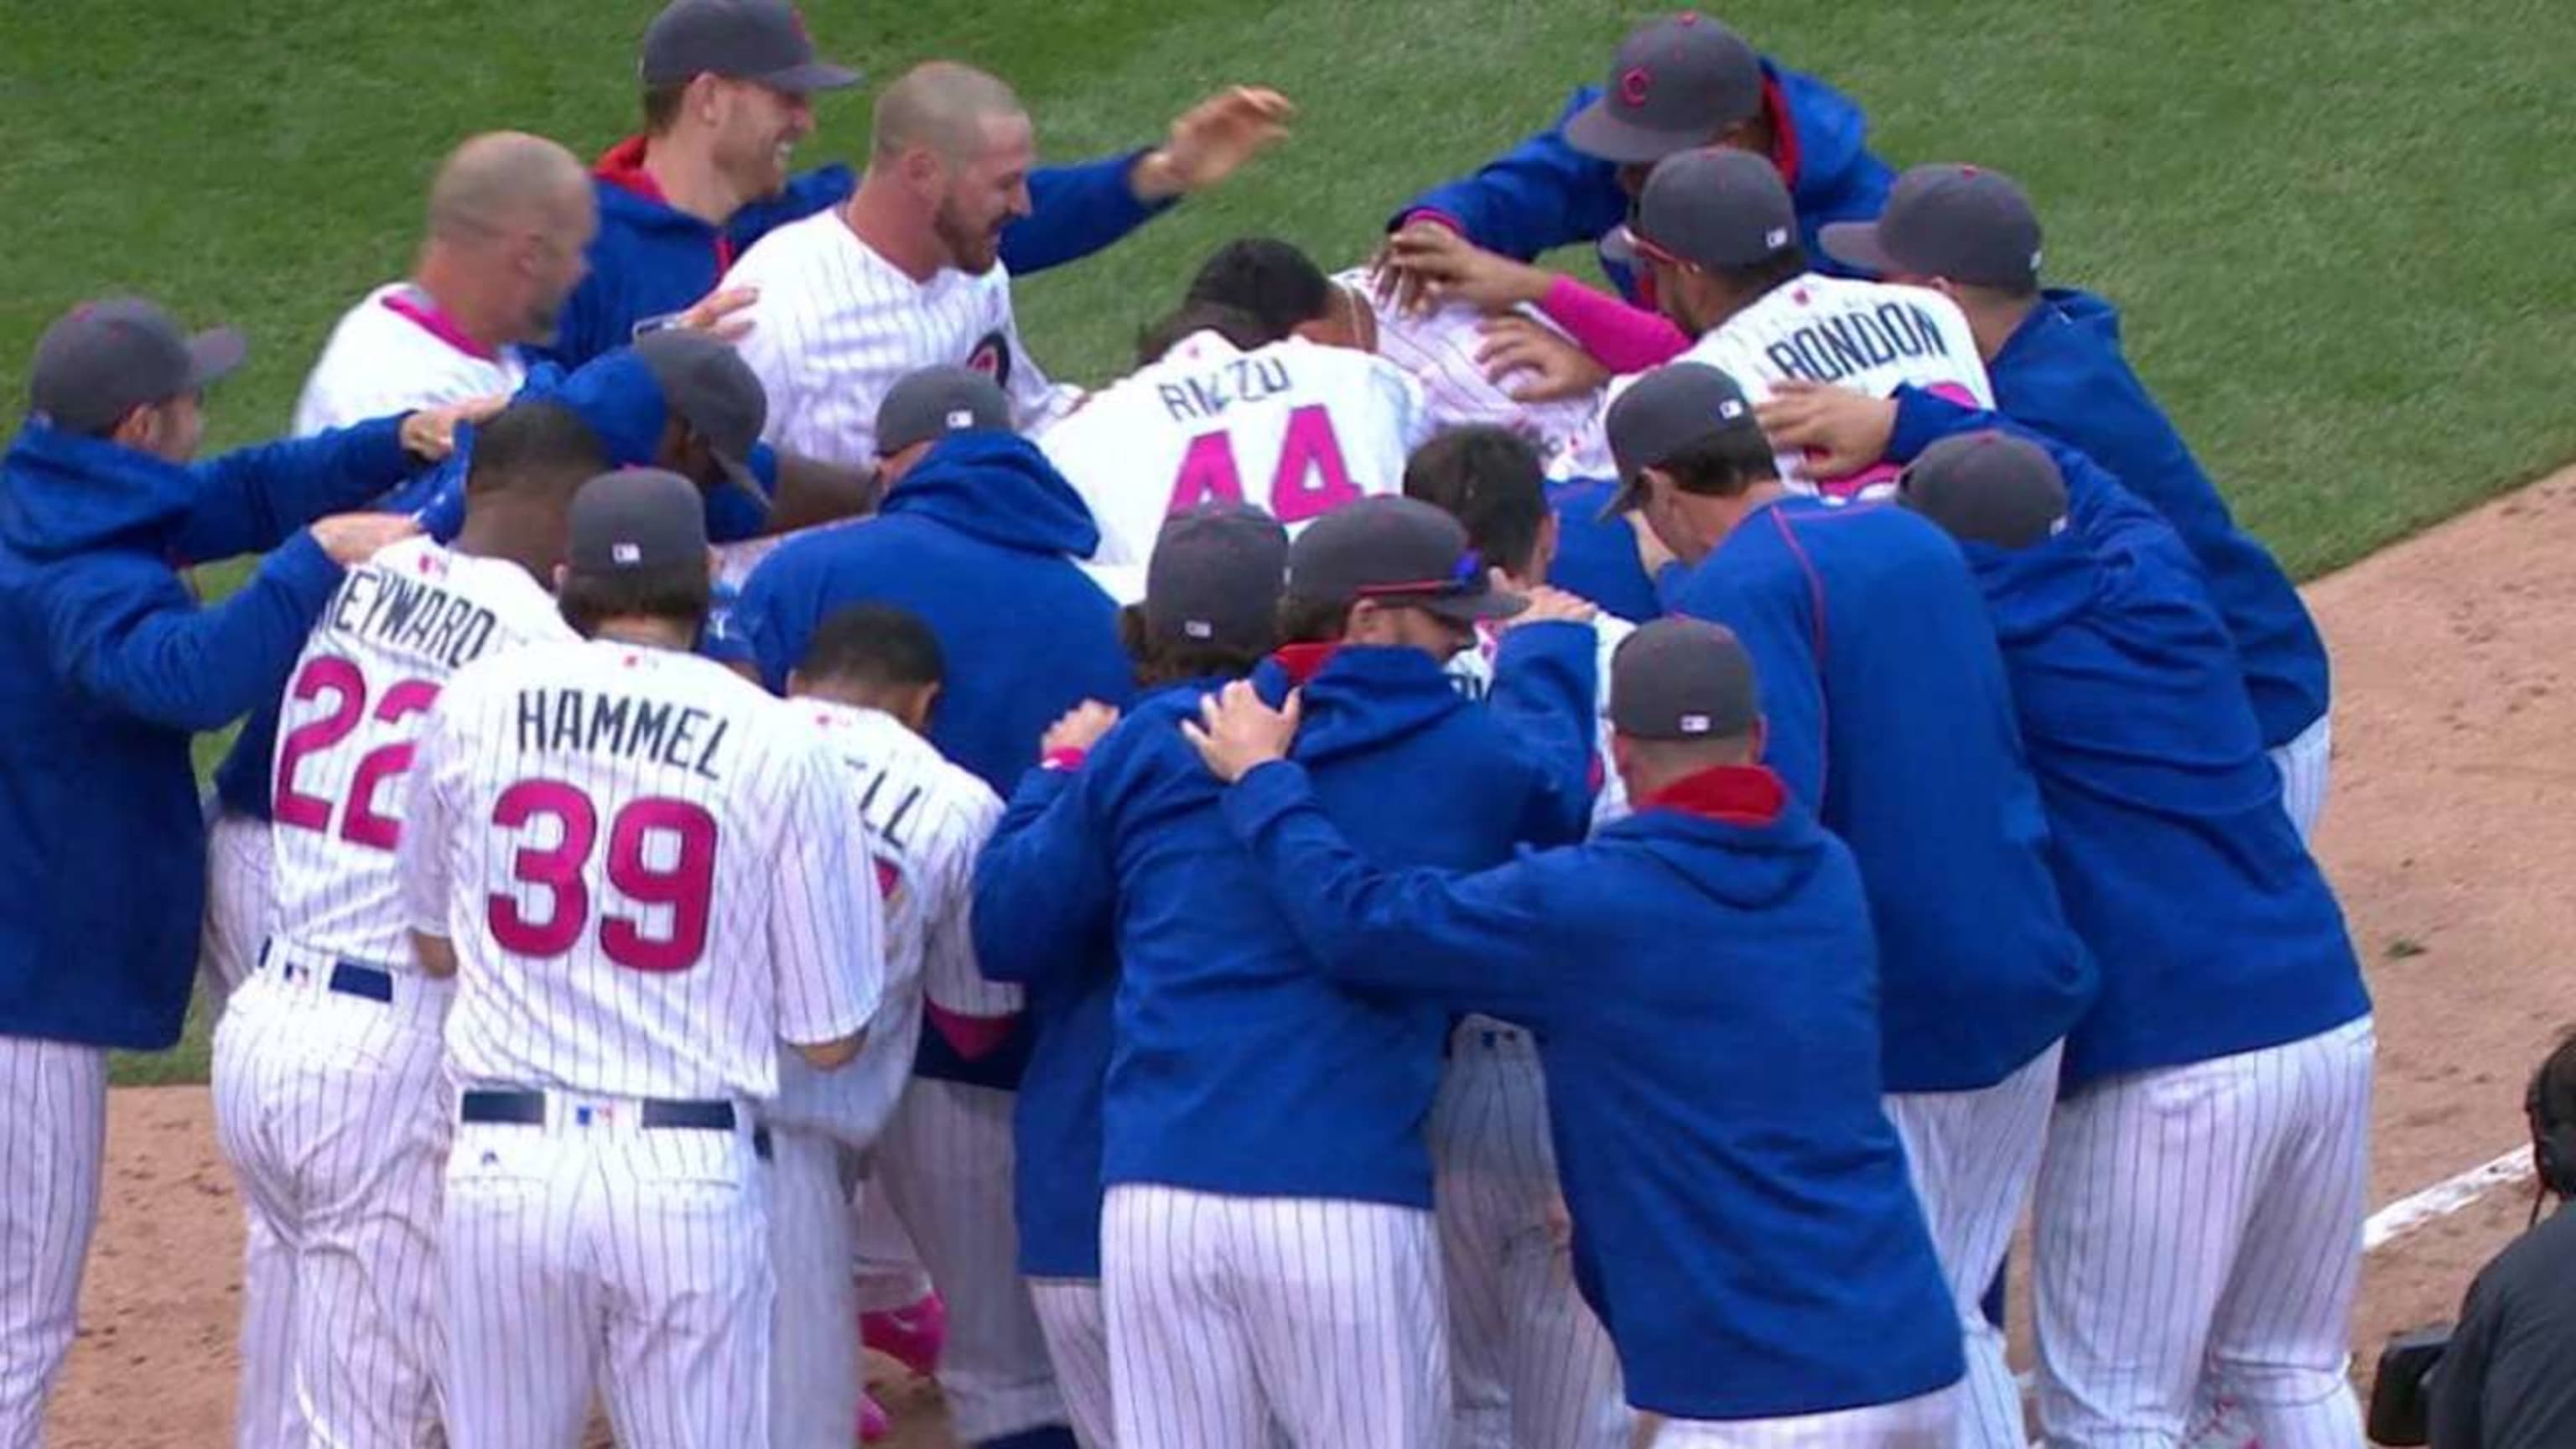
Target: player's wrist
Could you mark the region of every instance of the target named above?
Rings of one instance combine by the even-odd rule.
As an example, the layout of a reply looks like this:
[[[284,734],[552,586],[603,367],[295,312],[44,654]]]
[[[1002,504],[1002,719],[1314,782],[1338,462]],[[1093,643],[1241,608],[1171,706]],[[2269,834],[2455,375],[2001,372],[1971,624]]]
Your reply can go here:
[[[1131,194],[1141,203],[1154,204],[1175,199],[1185,194],[1188,189],[1184,178],[1167,148],[1158,148],[1143,152],[1130,167],[1127,180]]]

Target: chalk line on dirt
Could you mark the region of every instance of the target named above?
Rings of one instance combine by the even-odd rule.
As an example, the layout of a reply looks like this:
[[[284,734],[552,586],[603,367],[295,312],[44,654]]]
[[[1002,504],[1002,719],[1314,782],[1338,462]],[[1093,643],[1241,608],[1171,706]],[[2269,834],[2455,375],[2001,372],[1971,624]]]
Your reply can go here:
[[[2373,1251],[2429,1223],[2459,1211],[2497,1187],[2528,1180],[2532,1171],[2530,1147],[2521,1145],[2489,1161],[2401,1199],[2373,1214],[2365,1224],[2364,1252]]]

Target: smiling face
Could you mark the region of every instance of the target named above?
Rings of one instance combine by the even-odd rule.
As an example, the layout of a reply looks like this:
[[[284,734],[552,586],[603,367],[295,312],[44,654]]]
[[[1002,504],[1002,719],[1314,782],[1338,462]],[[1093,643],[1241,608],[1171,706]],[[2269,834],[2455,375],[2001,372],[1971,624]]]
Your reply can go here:
[[[815,129],[811,98],[776,90],[752,81],[707,77],[709,114],[714,126],[713,155],[720,171],[748,198],[762,198],[780,194],[788,181],[795,147]]]
[[[1030,214],[1029,176],[1036,162],[1033,124],[1024,113],[989,114],[976,120],[971,144],[952,157],[929,153],[921,173],[933,207],[932,228],[947,253],[947,264],[970,274],[988,273],[998,262],[1002,232],[1009,224]]]

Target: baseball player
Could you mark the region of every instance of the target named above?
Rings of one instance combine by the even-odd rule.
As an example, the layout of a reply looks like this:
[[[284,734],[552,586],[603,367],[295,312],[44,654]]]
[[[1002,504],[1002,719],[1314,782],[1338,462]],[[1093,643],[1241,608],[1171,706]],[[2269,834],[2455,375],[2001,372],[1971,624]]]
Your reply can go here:
[[[1067,412],[1078,393],[1050,382],[1021,345],[1011,309],[1009,271],[1000,261],[1000,238],[1008,223],[1029,213],[1028,177],[1035,158],[1034,128],[1016,96],[999,79],[961,64],[931,61],[889,86],[875,107],[871,164],[847,204],[777,229],[748,251],[725,277],[727,289],[752,289],[759,296],[741,349],[768,392],[768,441],[831,462],[860,466],[874,457],[873,418],[888,388],[917,368],[960,363],[987,374],[1005,389],[1022,430]]]
[[[1973,333],[1956,304],[1928,290],[1822,276],[1809,270],[1787,189],[1772,168],[1741,152],[1715,149],[1684,153],[1659,164],[1641,194],[1636,218],[1621,236],[1652,269],[1662,310],[1697,339],[1682,357],[1724,371],[1758,404],[1782,381],[1823,382],[1882,397],[1902,385],[1937,393],[1976,408],[1991,408],[1993,395]],[[1800,453],[1790,449],[1779,456],[1778,475],[1793,486],[1812,485],[1834,501],[1885,496],[1896,470],[1883,466],[1848,475],[1815,477]]]
[[[162,1051],[180,1041],[204,906],[205,839],[188,760],[191,735],[222,728],[276,690],[344,569],[418,530],[408,520],[380,515],[320,516],[364,503],[446,448],[452,419],[430,411],[197,461],[205,429],[204,389],[242,362],[245,340],[226,328],[190,336],[151,302],[123,297],[79,305],[47,328],[28,367],[28,413],[0,462],[0,628],[9,636],[0,749],[14,796],[0,823],[0,854],[21,886],[0,900],[0,1156],[16,1166],[0,1209],[0,1445],[37,1443],[50,1387],[74,1336],[80,1281],[99,1202],[110,1049]],[[201,609],[173,563],[273,552],[230,599]]]
[[[930,1011],[980,1023],[1016,1010],[1016,992],[987,983],[976,969],[966,915],[974,856],[1002,809],[989,786],[940,757],[922,736],[940,691],[944,667],[936,639],[916,616],[882,606],[856,605],[826,619],[789,682],[790,694],[846,768],[869,829],[869,883],[884,894],[887,966],[884,998],[858,1064],[826,1075],[783,1056],[780,1097],[764,1114],[774,1139],[773,1245],[781,1272],[772,1438],[779,1449],[845,1449],[861,1400],[855,1302],[850,1275],[828,1267],[852,1261],[852,1222],[841,1160],[874,1147],[905,1094],[926,997]]]
[[[1904,474],[1902,501],[1955,536],[1984,594],[2049,822],[2050,859],[2069,918],[2101,965],[2102,994],[2071,1035],[2036,1198],[2033,1264],[2042,1430],[2048,1443],[2084,1447],[2179,1441],[2198,1412],[2224,1404],[2264,1446],[2358,1445],[2362,1426],[2345,1372],[2366,1202],[2373,1039],[2370,1003],[2335,896],[2284,814],[2231,641],[2195,567],[2160,518],[2110,530],[2090,526],[2069,493],[2118,486],[2080,455],[1989,431],[1935,443]]]
[[[1097,744],[1046,810],[989,846],[978,892],[1035,891],[1024,920],[1044,923],[1048,939],[1085,940],[1115,924],[1119,972],[1115,1054],[1106,1085],[1102,1265],[1118,1443],[1123,1447],[1266,1445],[1274,1421],[1295,1443],[1427,1446],[1444,1441],[1451,1417],[1427,1156],[1418,1131],[1433,1093],[1442,1017],[1337,991],[1312,972],[1279,916],[1260,905],[1248,858],[1228,842],[1216,790],[1173,727],[1196,708],[1187,690],[1148,699]],[[1496,693],[1518,730],[1464,700],[1439,670],[1480,619],[1513,613],[1521,601],[1494,591],[1453,520],[1424,504],[1369,498],[1319,520],[1293,543],[1281,634],[1296,640],[1255,677],[1274,699],[1300,680],[1316,726],[1301,743],[1335,805],[1380,847],[1422,864],[1495,864],[1521,839],[1572,839],[1589,807],[1590,638],[1583,630],[1530,628],[1505,647]],[[1535,620],[1577,617],[1574,607],[1552,602]],[[1239,573],[1233,588],[1267,591],[1267,580]]]
[[[1119,979],[1109,931],[1067,936],[1053,931],[1051,882],[1024,877],[1018,862],[1025,851],[1003,846],[987,851],[978,866],[974,923],[985,973],[1025,986],[1034,1031],[1015,1124],[1019,1253],[1076,1437],[1087,1449],[1116,1444],[1109,1348],[1101,1286],[1102,1091],[1114,1044],[1113,1004]],[[1167,519],[1152,551],[1142,602],[1122,613],[1122,632],[1146,698],[1250,675],[1276,644],[1278,599],[1288,551],[1288,537],[1278,521],[1248,505],[1216,503]],[[1003,834],[1020,835],[1042,814],[1071,778],[1069,767],[1116,723],[1116,710],[1086,702],[1052,726],[1042,742],[1045,764],[1024,774],[1004,818]]]
[[[1527,1032],[1495,1017],[1470,1014],[1452,1032],[1440,1090],[1428,1126],[1448,1297],[1451,1359],[1462,1446],[1627,1445],[1631,1434],[1610,1341],[1576,1290],[1569,1253],[1556,1223],[1563,1212],[1536,1045]],[[1405,494],[1458,518],[1476,552],[1515,590],[1530,591],[1546,578],[1557,531],[1536,452],[1525,439],[1486,425],[1444,432],[1416,452],[1405,471]],[[1596,615],[1601,787],[1593,812],[1594,827],[1626,816],[1629,804],[1610,755],[1609,692],[1612,657],[1634,628],[1608,615]],[[1481,630],[1476,645],[1452,657],[1448,671],[1475,698],[1490,692],[1496,637]]]
[[[1929,164],[1901,177],[1880,223],[1829,226],[1822,240],[1831,253],[1893,281],[1936,290],[1958,303],[1977,335],[2002,414],[2089,456],[2165,517],[2199,563],[2244,664],[2247,686],[2266,744],[2285,780],[2284,803],[2305,836],[2312,833],[2326,793],[2330,760],[2330,672],[2324,642],[2291,581],[2264,545],[2235,522],[2222,496],[2121,352],[2118,311],[2107,300],[2076,289],[2040,286],[2041,225],[2026,194],[2009,176],[1978,167]],[[1764,410],[1765,429],[1786,440],[1907,461],[1938,435],[1982,426],[1950,401],[1901,387],[1892,399],[1865,399],[1811,391]]]
[[[1607,430],[1624,484],[1616,508],[1641,508],[1653,530],[1692,569],[1673,591],[1674,611],[1724,624],[1741,638],[1764,685],[1767,762],[1852,850],[1860,865],[1880,949],[1883,1071],[1888,1099],[1967,1338],[1969,1375],[1962,1444],[2018,1447],[2027,1442],[2000,1331],[1981,1310],[2034,1177],[2057,1083],[2061,1042],[2094,995],[2094,964],[2068,925],[2047,865],[2047,830],[2037,789],[2022,758],[2005,670],[1973,578],[1941,530],[1895,507],[1837,507],[1788,488],[1743,389],[1717,368],[1685,362],[1647,374],[1610,405]]]
[[[1735,147],[1771,166],[1793,190],[1804,236],[1825,223],[1876,216],[1893,178],[1890,169],[1867,149],[1865,117],[1859,105],[1816,78],[1776,65],[1715,19],[1687,13],[1642,25],[1622,40],[1602,86],[1577,89],[1551,130],[1532,137],[1472,176],[1433,189],[1406,206],[1393,223],[1392,280],[1402,284],[1407,242],[1428,229],[1454,233],[1487,250],[1525,261],[1560,246],[1604,239],[1624,221],[1651,165],[1673,154],[1709,146]],[[1633,259],[1604,248],[1605,270],[1623,292],[1651,307],[1654,283],[1633,270]]]
[[[1299,722],[1237,683],[1183,726],[1213,773],[1232,782],[1224,813],[1276,902],[1333,979],[1358,988],[1526,1021],[1545,1045],[1547,1094],[1562,1129],[1573,1238],[1585,1285],[1614,1325],[1635,1404],[1665,1416],[1656,1445],[1839,1445],[1951,1449],[1961,1357],[1950,1306],[1896,1138],[1878,1104],[1874,961],[1860,881],[1849,854],[1757,763],[1763,732],[1749,660],[1723,629],[1670,618],[1645,626],[1620,649],[1612,690],[1618,763],[1641,810],[1578,846],[1534,853],[1468,876],[1372,866],[1322,808],[1308,769],[1287,760]]]
[[[715,290],[725,268],[772,229],[839,206],[854,188],[847,166],[789,174],[794,148],[813,130],[815,97],[858,84],[856,72],[820,59],[800,13],[784,0],[672,0],[646,30],[638,57],[644,130],[610,147],[594,168],[602,231],[591,249],[592,276],[575,291],[549,359],[572,368],[666,324],[737,326],[727,318],[750,298]],[[1165,143],[1071,166],[1038,169],[1029,176],[1032,215],[1003,233],[1003,258],[1015,273],[1027,274],[1084,257],[1120,239],[1185,196],[1215,185],[1283,136],[1291,106],[1273,92],[1236,87],[1214,95],[1172,120]]]
[[[621,1442],[729,1447],[769,1420],[773,1291],[767,1199],[751,1112],[777,1091],[780,1041],[826,1071],[855,1057],[882,987],[879,899],[855,857],[865,841],[845,769],[791,708],[688,649],[705,619],[710,575],[698,487],[675,474],[639,469],[592,480],[574,498],[559,608],[582,640],[530,647],[474,663],[448,682],[419,745],[399,856],[415,950],[429,975],[457,977],[445,1038],[459,1093],[439,1246],[447,1318],[444,1419],[456,1449],[575,1445],[597,1392]]]
[[[588,179],[573,155],[552,141],[522,133],[500,132],[473,137],[450,154],[431,186],[424,239],[411,278],[375,289],[341,317],[305,383],[294,414],[294,433],[307,435],[400,410],[516,392],[527,373],[519,348],[550,341],[566,298],[585,273],[584,253],[597,227]]]
[[[1270,513],[1294,534],[1315,519],[1363,497],[1391,495],[1400,489],[1405,457],[1430,431],[1419,386],[1404,371],[1362,349],[1318,342],[1244,314],[1222,317],[1204,300],[1191,303],[1157,329],[1169,341],[1136,372],[1087,399],[1080,411],[1040,433],[1039,444],[1083,498],[1102,533],[1094,564],[1131,567],[1145,562],[1163,520],[1209,502],[1249,503]],[[1306,262],[1315,321],[1327,316],[1338,296],[1343,307],[1356,305]]]
[[[439,1041],[449,990],[411,965],[394,868],[410,763],[429,708],[457,668],[531,642],[572,638],[544,584],[562,555],[566,510],[575,489],[604,465],[595,440],[576,416],[545,403],[506,411],[481,431],[465,525],[451,549],[421,538],[392,546],[346,575],[288,678],[277,762],[273,932],[214,1036],[213,1073],[218,1139],[240,1178],[254,1238],[276,1243],[279,1259],[245,1274],[245,1354],[283,1353],[285,1362],[247,1365],[237,1441],[247,1449],[275,1444],[425,1444],[435,1429],[435,1224],[449,1122]],[[262,1342],[264,1322],[285,1325],[282,1340]]]

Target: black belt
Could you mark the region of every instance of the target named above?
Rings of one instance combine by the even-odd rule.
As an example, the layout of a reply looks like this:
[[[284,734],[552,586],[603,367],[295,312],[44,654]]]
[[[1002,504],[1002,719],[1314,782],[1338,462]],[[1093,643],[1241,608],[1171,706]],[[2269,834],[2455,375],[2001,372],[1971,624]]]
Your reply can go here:
[[[470,1088],[461,1095],[459,1113],[462,1122],[479,1124],[542,1126],[546,1122],[547,1100],[542,1092]],[[739,1120],[734,1105],[728,1101],[647,1099],[640,1103],[642,1127],[732,1132]],[[754,1150],[765,1161],[771,1154],[767,1127],[757,1127],[752,1134]]]
[[[329,991],[390,1005],[394,998],[394,979],[391,973],[381,968],[341,959],[332,965],[326,984]],[[263,964],[271,953],[273,943],[264,941],[262,945]]]

